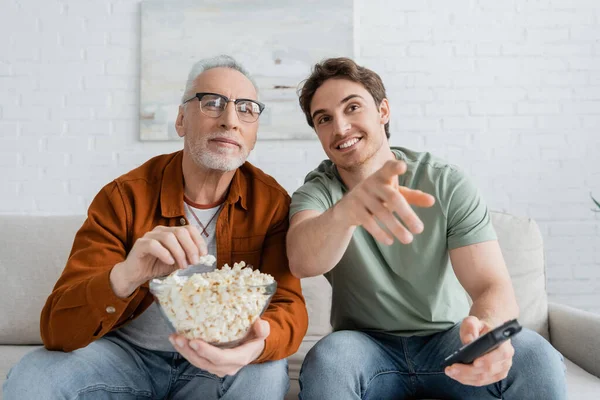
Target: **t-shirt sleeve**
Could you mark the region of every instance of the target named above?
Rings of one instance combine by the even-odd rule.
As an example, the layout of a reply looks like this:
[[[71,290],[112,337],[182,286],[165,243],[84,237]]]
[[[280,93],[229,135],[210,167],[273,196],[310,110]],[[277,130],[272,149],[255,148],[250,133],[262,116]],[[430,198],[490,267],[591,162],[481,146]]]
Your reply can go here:
[[[496,235],[487,206],[479,191],[474,184],[464,173],[457,169],[451,168],[441,183],[441,191],[442,197],[446,211],[447,223],[447,234],[448,248],[453,249],[469,245],[497,239]]]
[[[322,177],[313,177],[309,174],[303,186],[296,190],[292,196],[289,218],[291,219],[296,213],[307,210],[314,210],[324,212],[333,206],[331,198],[331,194],[327,187],[327,186]]]

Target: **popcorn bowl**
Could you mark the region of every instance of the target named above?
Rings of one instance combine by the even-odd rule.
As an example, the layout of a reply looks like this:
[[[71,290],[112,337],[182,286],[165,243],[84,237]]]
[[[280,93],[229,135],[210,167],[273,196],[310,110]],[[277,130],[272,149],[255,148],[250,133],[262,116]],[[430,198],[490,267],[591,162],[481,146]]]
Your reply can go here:
[[[177,271],[166,277],[150,280],[150,289],[160,309],[173,331],[189,339],[200,339],[214,346],[225,348],[236,347],[247,339],[254,323],[266,310],[277,287],[275,280],[270,276],[248,267],[243,262],[231,268],[226,265],[221,269],[208,272],[195,272],[189,268]]]

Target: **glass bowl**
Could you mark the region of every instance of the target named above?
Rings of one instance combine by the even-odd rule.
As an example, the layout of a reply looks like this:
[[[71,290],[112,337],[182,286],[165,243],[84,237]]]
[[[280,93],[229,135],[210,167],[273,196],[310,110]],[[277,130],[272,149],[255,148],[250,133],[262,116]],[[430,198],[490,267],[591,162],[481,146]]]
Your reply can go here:
[[[168,277],[154,279],[150,281],[150,290],[159,306],[159,308],[173,331],[189,339],[200,339],[214,346],[225,348],[235,347],[245,341],[254,323],[266,310],[277,287],[277,282],[257,285],[243,284],[238,279],[231,282],[216,282],[203,279],[207,276],[204,272],[192,273],[186,269],[180,270]]]

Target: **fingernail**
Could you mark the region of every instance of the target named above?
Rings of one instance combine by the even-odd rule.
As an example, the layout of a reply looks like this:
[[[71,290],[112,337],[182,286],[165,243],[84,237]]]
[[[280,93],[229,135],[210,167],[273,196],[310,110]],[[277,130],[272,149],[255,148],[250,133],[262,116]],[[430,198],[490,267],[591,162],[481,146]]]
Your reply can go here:
[[[478,360],[479,361],[475,361],[474,366],[478,368],[482,366],[482,362]]]
[[[196,254],[194,254],[192,258],[193,265],[194,264],[198,264],[200,261],[200,257]]]
[[[183,348],[185,344],[184,340],[180,338],[179,338],[177,339],[176,340],[177,346]]]
[[[419,233],[423,231],[424,227],[422,223],[415,223],[413,226],[413,230],[415,233]]]
[[[175,343],[173,338],[171,337],[168,338],[168,339],[170,343],[174,346],[175,346]]]
[[[195,342],[191,342],[190,345],[191,348],[195,350],[198,350],[198,346],[199,347],[197,343]]]
[[[448,368],[446,371],[446,374],[450,376],[454,376],[455,375],[455,371],[452,369]]]

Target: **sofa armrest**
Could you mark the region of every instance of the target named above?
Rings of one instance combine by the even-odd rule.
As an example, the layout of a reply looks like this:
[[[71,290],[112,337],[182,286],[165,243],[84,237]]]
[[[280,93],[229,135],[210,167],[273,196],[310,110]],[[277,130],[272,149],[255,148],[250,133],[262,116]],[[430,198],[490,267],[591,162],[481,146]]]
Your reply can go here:
[[[581,310],[568,306],[550,302],[548,311],[549,323],[550,340],[553,346],[567,358],[588,372],[600,378],[600,315]]]

